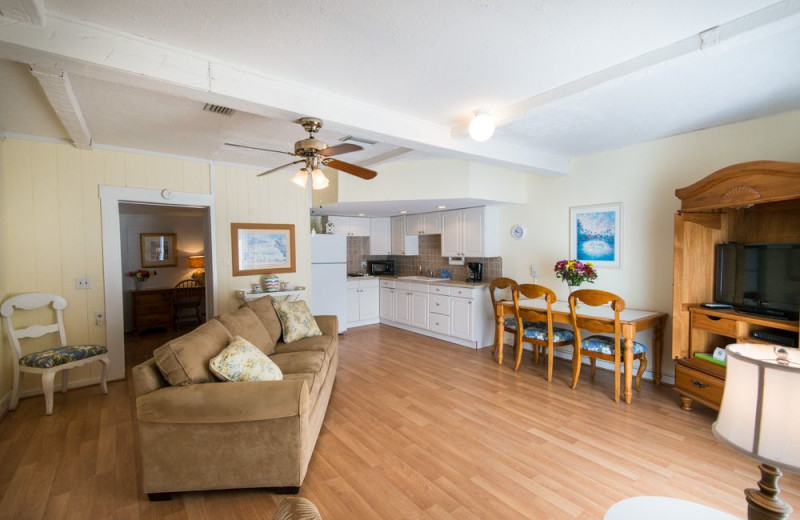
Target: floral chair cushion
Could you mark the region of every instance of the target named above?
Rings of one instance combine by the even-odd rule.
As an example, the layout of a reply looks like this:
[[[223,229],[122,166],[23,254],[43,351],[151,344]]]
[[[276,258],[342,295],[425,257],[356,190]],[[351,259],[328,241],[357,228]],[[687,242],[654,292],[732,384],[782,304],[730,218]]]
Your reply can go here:
[[[243,381],[270,381],[283,379],[282,371],[267,355],[247,340],[240,336],[235,336],[231,343],[216,356],[210,360],[209,365],[211,372],[221,380],[234,382]]]
[[[593,352],[598,352],[607,355],[614,355],[614,338],[606,336],[594,335],[583,339],[582,344],[582,349]],[[633,354],[635,355],[645,353],[647,352],[647,348],[644,344],[634,341]],[[621,351],[624,352],[624,339],[620,338]]]
[[[506,317],[504,321],[504,328],[516,330],[517,325],[517,321],[516,317]],[[527,320],[523,320],[523,327],[527,327],[532,326],[534,322]]]
[[[77,345],[69,346],[59,347],[29,354],[22,357],[19,361],[20,365],[29,367],[46,369],[95,356],[109,352],[106,347],[101,345]]]
[[[526,325],[522,336],[529,338],[542,341],[547,341],[547,322],[536,322]],[[553,342],[556,343],[574,340],[574,336],[573,331],[554,326],[553,329]]]
[[[307,337],[321,336],[322,334],[306,302],[302,300],[290,302],[288,301],[274,301],[273,304],[282,325],[283,339],[286,344]]]

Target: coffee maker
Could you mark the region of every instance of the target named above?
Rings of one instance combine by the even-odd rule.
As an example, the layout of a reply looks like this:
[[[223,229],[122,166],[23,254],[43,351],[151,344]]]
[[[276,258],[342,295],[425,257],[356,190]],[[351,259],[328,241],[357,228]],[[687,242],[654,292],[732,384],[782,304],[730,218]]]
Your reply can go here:
[[[466,282],[481,282],[482,278],[483,264],[480,262],[468,262],[467,265],[469,273],[467,277]]]

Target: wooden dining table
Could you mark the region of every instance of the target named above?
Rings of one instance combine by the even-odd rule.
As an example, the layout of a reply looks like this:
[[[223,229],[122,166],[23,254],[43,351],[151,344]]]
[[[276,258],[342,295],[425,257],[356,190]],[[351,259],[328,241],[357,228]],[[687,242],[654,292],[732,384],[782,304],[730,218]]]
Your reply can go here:
[[[633,343],[637,332],[653,328],[653,378],[656,385],[660,385],[663,344],[663,334],[668,314],[661,312],[626,308],[620,315],[621,332],[625,342],[624,361],[624,402],[630,404],[633,392],[633,379],[632,375],[633,359]],[[495,341],[498,363],[503,364],[503,349],[504,321],[507,315],[513,315],[513,302],[509,300],[499,300],[496,305],[496,328]],[[591,306],[584,304],[580,304],[576,312],[579,327],[582,320],[607,321],[613,325],[614,319],[614,311],[608,306]],[[571,325],[571,316],[569,306],[566,301],[557,301],[551,305],[553,321]],[[546,310],[546,304],[542,298],[532,300],[520,300],[520,308]]]

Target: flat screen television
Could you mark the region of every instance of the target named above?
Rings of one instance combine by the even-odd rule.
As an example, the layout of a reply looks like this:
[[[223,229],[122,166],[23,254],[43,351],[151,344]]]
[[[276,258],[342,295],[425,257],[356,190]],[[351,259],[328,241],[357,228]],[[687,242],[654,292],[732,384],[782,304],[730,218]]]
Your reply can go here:
[[[725,243],[716,245],[715,274],[715,292],[714,297],[716,302],[732,305],[736,311],[780,319],[797,320],[800,307],[800,243],[745,244],[733,243]]]

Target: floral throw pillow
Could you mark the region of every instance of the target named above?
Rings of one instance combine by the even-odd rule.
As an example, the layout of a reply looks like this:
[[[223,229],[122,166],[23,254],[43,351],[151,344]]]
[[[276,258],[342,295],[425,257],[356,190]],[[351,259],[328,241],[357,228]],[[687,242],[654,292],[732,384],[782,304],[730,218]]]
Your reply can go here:
[[[321,336],[322,334],[306,302],[301,300],[292,302],[284,301],[274,301],[273,304],[281,322],[284,342],[289,343],[307,337]]]
[[[210,361],[209,366],[211,372],[221,380],[234,382],[247,381],[260,381],[283,380],[283,375],[279,367],[266,355],[251,343],[240,336],[235,336],[229,345]]]

